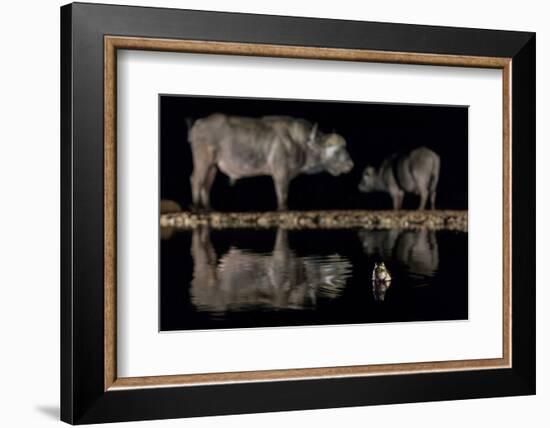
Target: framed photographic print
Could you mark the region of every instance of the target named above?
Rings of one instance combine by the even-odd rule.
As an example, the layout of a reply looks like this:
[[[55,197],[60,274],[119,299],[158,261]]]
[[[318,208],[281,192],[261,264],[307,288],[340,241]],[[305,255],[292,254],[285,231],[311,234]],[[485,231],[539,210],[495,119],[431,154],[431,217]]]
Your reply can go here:
[[[62,199],[61,386],[62,420],[75,424],[535,394],[535,35],[531,33],[75,3],[61,8]]]

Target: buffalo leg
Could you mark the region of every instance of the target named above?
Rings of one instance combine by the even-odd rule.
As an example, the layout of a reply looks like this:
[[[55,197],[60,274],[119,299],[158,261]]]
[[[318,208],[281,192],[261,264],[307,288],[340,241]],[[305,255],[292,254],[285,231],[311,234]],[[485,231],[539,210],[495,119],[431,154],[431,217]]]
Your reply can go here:
[[[392,197],[393,209],[396,210],[400,209],[399,208],[399,198],[397,194],[393,194],[391,195]]]
[[[204,202],[204,189],[207,184],[209,175],[212,168],[215,168],[215,162],[214,151],[210,146],[203,144],[192,144],[193,170],[191,176],[192,202],[194,207],[199,208],[201,207],[201,203]]]
[[[200,197],[203,207],[210,210],[210,191],[215,178],[217,172],[216,167],[212,165],[208,170],[205,175],[205,179],[203,184],[200,190]]]
[[[391,194],[393,203],[393,209],[396,210],[400,210],[402,206],[404,196],[404,192],[400,191],[398,191],[396,192]]]
[[[278,208],[279,211],[287,210],[287,206],[288,188],[289,182],[288,178],[280,175],[277,175],[273,177],[277,198]]]
[[[190,178],[192,194],[192,202],[193,206],[197,208],[200,207],[200,203],[201,197],[200,198],[202,183],[204,180],[204,172],[200,168],[195,167],[192,173]]]
[[[423,210],[425,209],[428,197],[428,192],[424,190],[420,192],[420,201],[419,210]]]

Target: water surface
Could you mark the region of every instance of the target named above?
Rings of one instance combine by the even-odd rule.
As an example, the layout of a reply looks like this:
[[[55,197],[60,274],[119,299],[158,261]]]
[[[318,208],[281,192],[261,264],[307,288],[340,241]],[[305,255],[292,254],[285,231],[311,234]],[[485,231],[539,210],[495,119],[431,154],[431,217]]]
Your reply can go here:
[[[286,231],[282,230],[212,230],[204,228],[165,234],[161,244],[160,330],[164,331],[177,330],[393,322],[449,320],[468,319],[467,249],[467,233],[450,231],[412,230],[377,230],[355,229]],[[390,283],[372,283],[373,266],[383,260],[393,278]]]

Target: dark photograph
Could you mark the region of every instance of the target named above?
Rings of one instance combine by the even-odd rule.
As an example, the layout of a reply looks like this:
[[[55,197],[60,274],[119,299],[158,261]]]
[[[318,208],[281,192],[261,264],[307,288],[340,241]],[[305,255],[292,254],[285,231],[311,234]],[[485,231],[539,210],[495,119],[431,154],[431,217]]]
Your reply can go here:
[[[468,319],[468,106],[459,106],[168,95],[159,95],[160,201],[160,308],[160,331],[461,320]]]

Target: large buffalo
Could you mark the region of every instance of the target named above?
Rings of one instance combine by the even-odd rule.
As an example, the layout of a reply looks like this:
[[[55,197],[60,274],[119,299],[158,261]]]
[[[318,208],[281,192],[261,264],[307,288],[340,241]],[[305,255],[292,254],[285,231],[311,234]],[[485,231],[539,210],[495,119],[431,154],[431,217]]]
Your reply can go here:
[[[420,196],[419,209],[424,210],[429,196],[431,209],[435,209],[436,190],[439,178],[440,166],[440,158],[436,153],[425,147],[421,147],[404,154],[394,154],[384,160],[378,170],[371,166],[366,166],[358,190],[365,192],[381,191],[391,194],[394,209],[401,209],[405,192],[416,194]]]
[[[317,125],[301,119],[283,116],[268,116],[260,118],[252,118],[214,114],[198,120],[191,126],[188,139],[191,145],[194,165],[191,179],[193,206],[205,208],[210,208],[210,190],[218,169],[228,176],[232,182],[240,178],[267,175],[273,177],[279,210],[287,209],[288,186],[291,180],[301,173],[309,174],[326,171],[333,175],[337,175],[349,172],[354,165],[346,149],[346,143],[343,137],[335,133],[325,134],[319,131]]]

